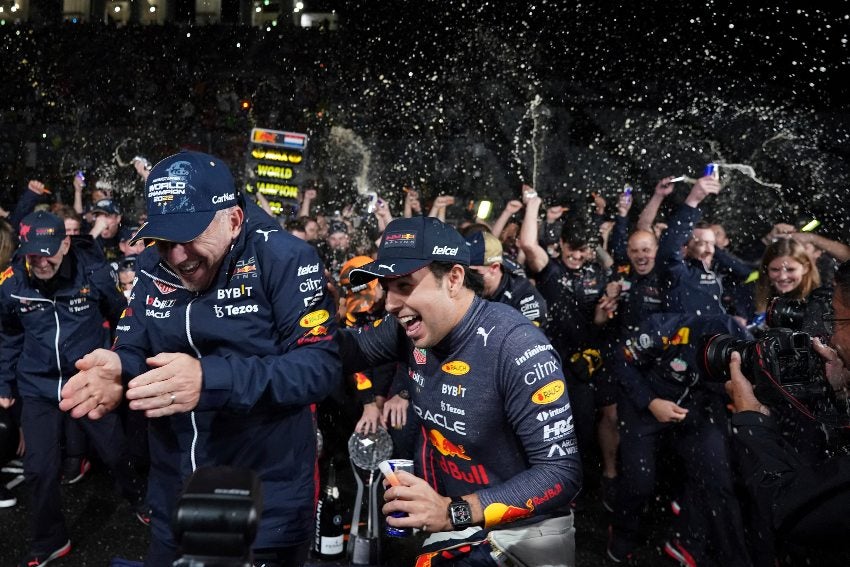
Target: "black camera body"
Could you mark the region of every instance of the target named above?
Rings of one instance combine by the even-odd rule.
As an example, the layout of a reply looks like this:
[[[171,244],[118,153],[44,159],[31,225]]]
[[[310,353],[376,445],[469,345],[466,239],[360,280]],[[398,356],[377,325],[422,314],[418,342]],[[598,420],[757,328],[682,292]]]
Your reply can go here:
[[[833,289],[828,287],[821,287],[812,291],[806,299],[791,299],[784,296],[779,296],[773,299],[766,310],[765,324],[771,328],[787,328],[807,333],[813,336],[829,336],[832,330],[829,324],[824,320],[824,316],[833,315],[832,304]]]
[[[251,548],[256,535],[262,510],[262,492],[260,479],[252,470],[221,466],[198,468],[190,479],[178,503],[173,522],[173,531],[181,553],[180,558],[174,563],[174,567],[249,567],[253,564]]]
[[[816,420],[828,425],[837,426],[846,426],[848,416],[837,409],[833,390],[826,378],[823,360],[813,348],[811,335],[801,331],[781,327],[767,329],[759,340],[740,340],[730,335],[720,334],[703,337],[703,345],[699,357],[701,377],[710,382],[724,382],[730,380],[729,363],[733,352],[740,353],[742,374],[752,383],[756,397],[768,406],[781,407],[789,405]]]

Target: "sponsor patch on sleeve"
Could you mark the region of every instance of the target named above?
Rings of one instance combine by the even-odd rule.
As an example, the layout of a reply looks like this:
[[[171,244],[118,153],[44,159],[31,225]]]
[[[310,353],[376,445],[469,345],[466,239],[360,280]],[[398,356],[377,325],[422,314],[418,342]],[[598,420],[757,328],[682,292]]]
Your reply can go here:
[[[485,523],[485,527],[511,522],[530,516],[534,510],[534,505],[530,500],[526,503],[526,507],[519,507],[502,503],[496,502],[489,505],[484,509]]]
[[[563,380],[555,380],[543,386],[533,393],[531,399],[532,402],[538,405],[545,405],[556,401],[562,397],[565,391],[565,384]]]
[[[1,285],[8,279],[14,275],[14,272],[12,267],[10,266],[0,274],[0,285]]]
[[[328,310],[317,310],[302,317],[299,323],[301,327],[306,328],[314,327],[327,321],[330,316]]]

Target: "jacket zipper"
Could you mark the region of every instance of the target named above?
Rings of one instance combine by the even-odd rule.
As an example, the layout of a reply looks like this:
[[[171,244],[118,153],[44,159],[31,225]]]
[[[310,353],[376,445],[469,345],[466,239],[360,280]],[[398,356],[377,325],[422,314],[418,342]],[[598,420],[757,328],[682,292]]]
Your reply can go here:
[[[197,467],[195,451],[198,439],[198,432],[195,413],[194,410],[190,412],[190,419],[192,424],[193,436],[190,452],[192,471],[195,472]],[[192,338],[190,326],[190,315],[192,304],[198,299],[195,296],[187,305],[185,319],[185,330],[188,342],[194,351],[199,360],[203,357],[194,343]]]
[[[57,401],[61,401],[61,393],[63,376],[61,366],[61,358],[59,348],[60,328],[60,324],[55,300],[51,300],[39,297],[38,298],[18,296],[20,295],[11,294],[11,297],[19,300],[23,300],[35,302],[43,302],[50,303],[53,307],[53,313],[56,326],[56,331],[54,341],[54,350],[56,358],[58,376],[57,393]]]

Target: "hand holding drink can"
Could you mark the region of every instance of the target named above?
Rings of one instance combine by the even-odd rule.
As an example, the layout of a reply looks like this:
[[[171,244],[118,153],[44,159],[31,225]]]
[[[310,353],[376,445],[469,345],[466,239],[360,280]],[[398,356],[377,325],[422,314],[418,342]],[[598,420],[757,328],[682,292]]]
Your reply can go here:
[[[379,469],[384,475],[386,479],[391,486],[399,486],[400,482],[394,472],[401,470],[413,474],[413,461],[408,459],[390,459],[379,463]],[[386,535],[392,537],[409,537],[411,534],[411,528],[402,528],[391,526],[388,523],[385,527]],[[407,517],[408,514],[403,512],[393,512],[390,516],[396,518]]]

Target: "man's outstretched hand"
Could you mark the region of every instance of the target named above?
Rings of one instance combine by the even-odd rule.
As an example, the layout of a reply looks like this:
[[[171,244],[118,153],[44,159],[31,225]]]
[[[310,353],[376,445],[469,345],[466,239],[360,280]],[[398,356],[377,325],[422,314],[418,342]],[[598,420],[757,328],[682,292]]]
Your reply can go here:
[[[99,419],[117,407],[123,399],[123,385],[121,379],[121,373],[122,367],[120,359],[116,353],[105,349],[97,349],[76,362],[75,367],[81,371],[71,377],[61,391],[62,399],[59,406],[62,411],[70,411],[72,417],[77,418],[87,416],[92,419]]]

